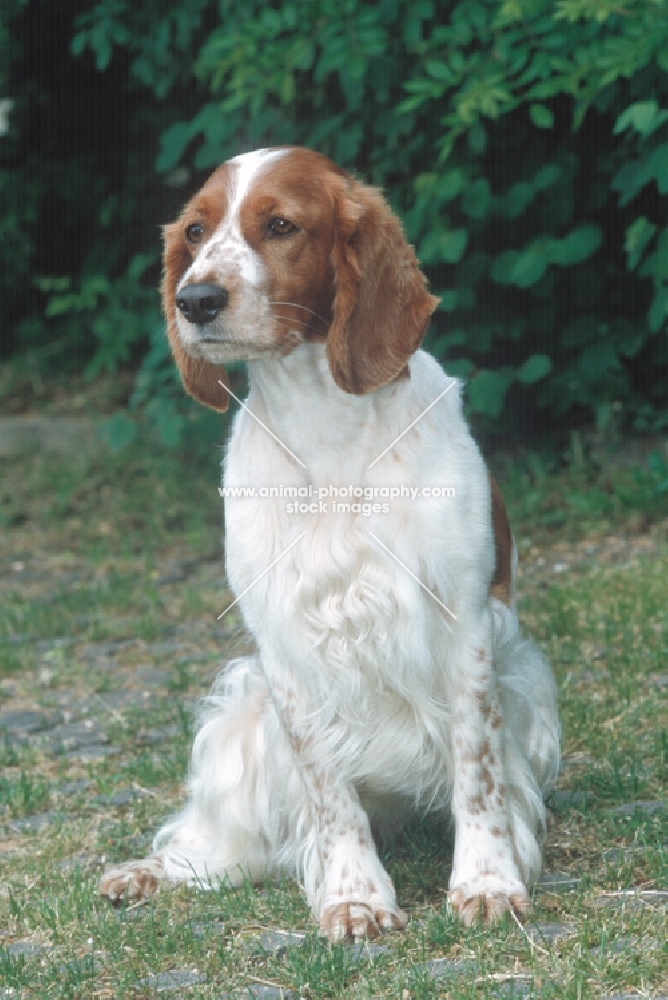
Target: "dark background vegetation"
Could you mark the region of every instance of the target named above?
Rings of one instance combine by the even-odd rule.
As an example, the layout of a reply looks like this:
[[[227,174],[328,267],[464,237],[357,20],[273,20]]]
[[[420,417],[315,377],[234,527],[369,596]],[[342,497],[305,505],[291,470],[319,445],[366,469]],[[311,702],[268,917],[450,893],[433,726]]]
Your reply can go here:
[[[160,224],[169,221],[215,165],[232,155],[260,145],[299,143],[315,147],[387,191],[442,303],[426,342],[453,374],[467,377],[469,413],[484,434],[550,446],[574,429],[593,426],[603,433],[660,432],[668,426],[668,21],[663,4],[648,0],[387,0],[365,3],[360,0],[142,0],[4,0],[0,24],[0,91],[6,118],[0,141],[0,275],[3,355],[18,379],[114,376],[126,387],[130,415],[114,425],[118,442],[131,437],[135,420],[146,420],[169,442],[181,439],[189,412],[167,351],[159,310]]]

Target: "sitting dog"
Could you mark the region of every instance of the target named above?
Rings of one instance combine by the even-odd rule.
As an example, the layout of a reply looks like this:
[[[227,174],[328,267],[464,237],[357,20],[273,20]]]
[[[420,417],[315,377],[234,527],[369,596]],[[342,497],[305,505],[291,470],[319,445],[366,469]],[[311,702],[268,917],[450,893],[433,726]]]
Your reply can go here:
[[[205,702],[193,749],[186,806],[157,833],[152,857],[114,867],[102,877],[101,892],[113,900],[148,896],[162,880],[202,883],[288,873],[300,880],[320,931],[332,940],[359,938],[406,925],[393,885],[376,852],[371,831],[419,813],[448,811],[454,823],[455,845],[448,901],[466,924],[528,909],[530,887],[539,874],[545,813],[542,796],[558,772],[559,740],[555,687],[550,668],[536,646],[521,636],[513,599],[516,553],[502,500],[463,419],[459,384],[419,347],[436,304],[396,218],[381,195],[309,149],[262,149],[231,159],[216,171],[165,234],[163,298],[171,346],[187,392],[208,406],[224,411],[229,399],[224,363],[243,358],[248,364],[250,394],[235,418],[224,469],[227,575],[258,652],[227,664]]]

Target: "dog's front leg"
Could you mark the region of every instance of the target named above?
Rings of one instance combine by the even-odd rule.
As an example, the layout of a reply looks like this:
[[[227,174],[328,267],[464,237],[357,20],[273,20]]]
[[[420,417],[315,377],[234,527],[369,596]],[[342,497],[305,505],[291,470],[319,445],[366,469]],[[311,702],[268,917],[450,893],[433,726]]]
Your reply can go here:
[[[394,886],[379,859],[373,842],[368,818],[354,789],[343,785],[328,768],[312,766],[309,762],[302,762],[301,769],[305,787],[308,787],[312,818],[319,849],[322,881],[315,893],[312,904],[322,934],[334,941],[377,936],[381,931],[404,928],[408,917],[397,907]],[[308,872],[304,877],[308,885]]]
[[[456,672],[453,676],[455,719],[452,729],[454,772],[452,808],[455,825],[455,847],[449,895],[450,906],[469,926],[478,916],[487,923],[509,909],[520,914],[525,912],[529,904],[527,888],[522,881],[516,861],[511,828],[508,791],[503,758],[503,711],[493,664],[490,615],[486,613],[477,623],[461,631],[467,638],[466,646],[461,650]]]
[[[296,690],[289,688],[284,677],[280,681],[271,685],[276,707],[290,742],[296,768],[301,778],[305,802],[304,817],[291,817],[300,828],[295,830],[297,861],[309,904],[322,934],[332,941],[348,940],[376,936],[384,930],[401,929],[406,925],[407,918],[397,905],[394,887],[376,852],[367,815],[352,782],[346,779],[341,766],[328,766],[327,759],[331,752],[327,737],[320,738],[315,725],[304,721],[310,714],[298,708],[301,700]]]

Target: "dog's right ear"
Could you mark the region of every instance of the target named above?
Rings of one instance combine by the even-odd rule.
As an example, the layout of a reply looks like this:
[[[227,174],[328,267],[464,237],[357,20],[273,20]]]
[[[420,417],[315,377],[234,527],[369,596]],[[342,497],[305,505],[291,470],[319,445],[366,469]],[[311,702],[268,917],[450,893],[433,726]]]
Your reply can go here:
[[[177,222],[164,227],[163,233],[164,245],[163,263],[164,267],[161,291],[163,309],[167,324],[167,336],[185,389],[197,401],[219,412],[226,412],[229,402],[229,395],[225,388],[229,383],[226,369],[203,359],[193,357],[187,353],[180,338],[176,317],[176,289],[181,278],[191,263],[191,258],[185,243],[181,223]]]
[[[349,178],[343,182],[338,176],[332,181],[335,197],[335,235],[332,257],[335,291],[332,309],[333,317],[327,340],[328,359],[333,378],[344,391],[358,395],[373,391],[401,376],[412,354],[418,349],[439,299],[430,294],[412,248],[407,242],[400,222],[378,190]]]

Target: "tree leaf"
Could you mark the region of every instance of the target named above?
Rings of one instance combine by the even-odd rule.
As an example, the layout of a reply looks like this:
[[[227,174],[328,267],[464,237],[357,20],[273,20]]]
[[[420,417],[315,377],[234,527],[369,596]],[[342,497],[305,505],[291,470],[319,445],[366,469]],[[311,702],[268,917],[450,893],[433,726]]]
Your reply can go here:
[[[465,251],[468,240],[468,233],[466,229],[461,228],[441,234],[440,248],[443,261],[450,264],[458,263],[461,259]]]
[[[657,226],[649,221],[645,216],[640,216],[632,223],[627,227],[624,248],[627,255],[627,265],[630,270],[634,270],[638,265],[649,242],[657,230]]]
[[[516,373],[517,380],[524,384],[533,384],[546,376],[552,370],[552,361],[546,354],[534,354],[528,358]]]
[[[512,380],[512,376],[501,371],[479,370],[472,377],[469,383],[468,392],[469,406],[472,412],[495,418],[501,414],[506,393]]]
[[[644,138],[653,133],[668,120],[668,110],[659,110],[656,100],[648,100],[634,103],[625,109],[618,117],[614,125],[613,134],[617,135],[630,128],[634,129]]]
[[[600,227],[594,224],[585,224],[573,230],[566,236],[561,239],[554,239],[549,241],[548,250],[549,261],[560,266],[570,266],[583,261],[595,253],[601,244],[602,238]]]
[[[554,114],[545,104],[531,104],[529,110],[530,119],[535,126],[541,129],[551,129],[554,124]]]

